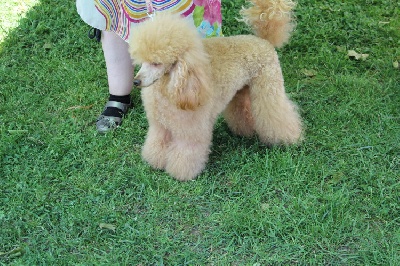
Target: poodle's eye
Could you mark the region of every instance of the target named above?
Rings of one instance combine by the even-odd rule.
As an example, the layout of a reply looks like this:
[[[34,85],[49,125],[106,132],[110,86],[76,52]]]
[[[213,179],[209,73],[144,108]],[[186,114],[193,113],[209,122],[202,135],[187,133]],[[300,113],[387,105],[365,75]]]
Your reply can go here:
[[[161,66],[163,64],[159,63],[151,63],[152,66],[157,67]]]

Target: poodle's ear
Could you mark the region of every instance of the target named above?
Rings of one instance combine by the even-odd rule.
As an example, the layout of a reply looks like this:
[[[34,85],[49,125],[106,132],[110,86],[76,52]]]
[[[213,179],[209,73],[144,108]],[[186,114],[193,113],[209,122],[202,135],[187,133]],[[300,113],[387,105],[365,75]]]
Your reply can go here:
[[[173,68],[170,73],[170,83],[168,88],[170,96],[175,103],[177,107],[183,110],[194,110],[198,107],[204,104],[208,96],[209,91],[208,84],[208,76],[204,72],[203,66],[196,66],[190,67],[184,59],[180,58],[175,64]]]

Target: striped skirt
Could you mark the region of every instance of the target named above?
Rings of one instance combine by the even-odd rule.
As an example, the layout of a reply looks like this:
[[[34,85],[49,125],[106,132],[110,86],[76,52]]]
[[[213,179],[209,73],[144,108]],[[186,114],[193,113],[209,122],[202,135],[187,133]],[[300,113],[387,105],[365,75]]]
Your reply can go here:
[[[119,35],[122,39],[127,40],[131,32],[137,24],[148,18],[148,12],[145,0],[76,0],[77,10],[83,21],[93,27],[101,30],[112,31]],[[168,10],[186,17],[192,19],[199,32],[203,37],[222,36],[221,27],[222,23],[221,10],[221,0],[152,0],[152,5],[155,12],[160,12],[164,10]]]

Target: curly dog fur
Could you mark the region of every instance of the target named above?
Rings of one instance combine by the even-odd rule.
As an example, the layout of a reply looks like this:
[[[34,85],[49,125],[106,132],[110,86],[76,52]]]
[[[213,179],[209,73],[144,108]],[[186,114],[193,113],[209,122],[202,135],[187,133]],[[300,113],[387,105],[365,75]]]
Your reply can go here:
[[[257,135],[261,141],[269,145],[297,143],[302,137],[302,123],[295,104],[286,95],[279,61],[275,48],[283,45],[288,40],[293,27],[292,16],[293,3],[289,0],[250,0],[250,7],[241,11],[244,22],[251,26],[256,35],[246,35],[205,39],[200,38],[196,30],[187,20],[169,13],[159,13],[154,18],[141,24],[132,34],[129,51],[133,61],[142,65],[134,80],[135,85],[142,88],[142,98],[149,124],[149,128],[142,152],[142,157],[154,168],[163,169],[178,180],[192,180],[204,170],[210,151],[213,128],[218,115],[222,113],[231,131],[238,135],[247,136]]]

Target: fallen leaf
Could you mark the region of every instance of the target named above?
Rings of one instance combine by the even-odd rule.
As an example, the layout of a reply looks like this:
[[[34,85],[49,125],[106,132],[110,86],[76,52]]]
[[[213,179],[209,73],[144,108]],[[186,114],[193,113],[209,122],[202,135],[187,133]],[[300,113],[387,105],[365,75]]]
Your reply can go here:
[[[83,109],[88,109],[92,108],[93,105],[90,105],[86,106],[73,106],[66,109],[67,110]]]
[[[23,248],[19,247],[17,247],[10,251],[6,252],[0,252],[0,257],[13,258],[22,256],[24,252]]]
[[[8,130],[8,133],[27,133],[30,131],[26,130]]]
[[[348,57],[351,59],[360,60],[365,61],[366,59],[369,55],[370,54],[362,54],[355,52],[357,51],[352,50],[348,50]]]
[[[301,70],[302,74],[303,74],[307,77],[311,78],[317,75],[317,72],[315,70],[309,69],[303,69]]]
[[[47,50],[52,48],[52,44],[50,43],[45,43],[43,46],[43,48]]]
[[[101,229],[107,229],[112,231],[115,232],[116,228],[114,225],[105,223],[100,223],[99,226]]]

